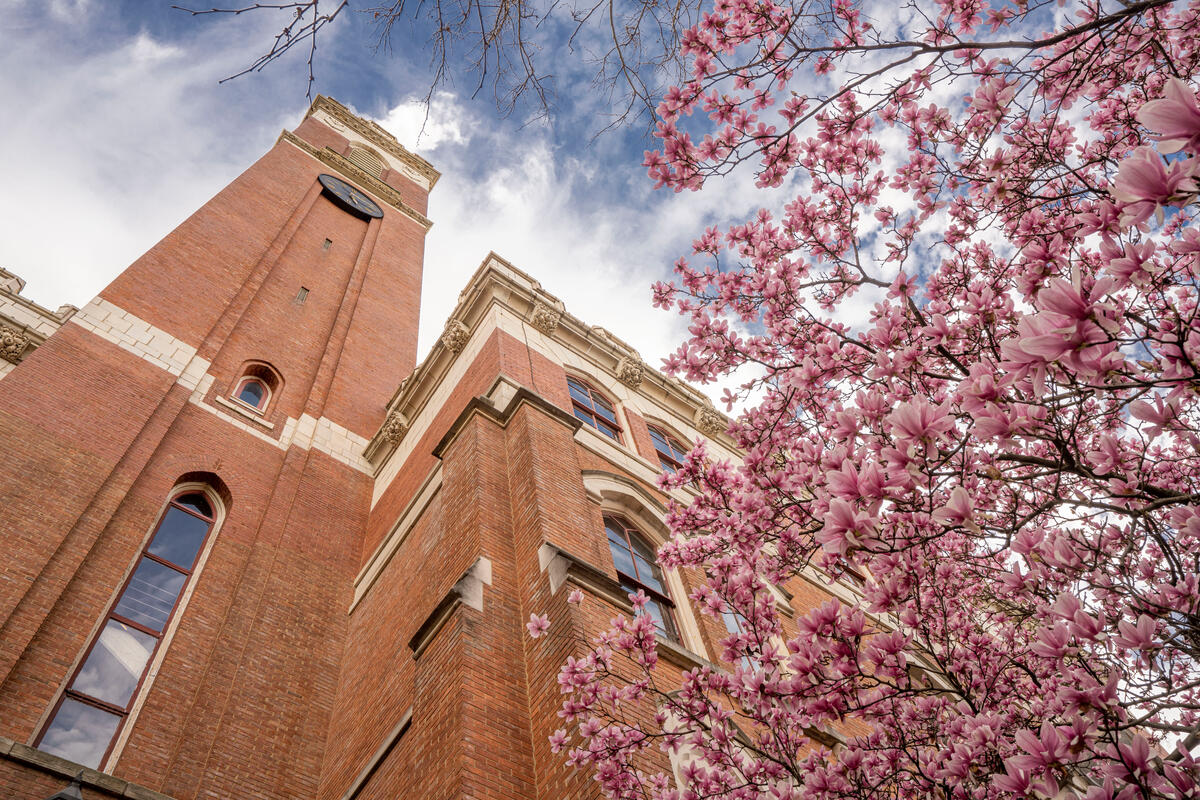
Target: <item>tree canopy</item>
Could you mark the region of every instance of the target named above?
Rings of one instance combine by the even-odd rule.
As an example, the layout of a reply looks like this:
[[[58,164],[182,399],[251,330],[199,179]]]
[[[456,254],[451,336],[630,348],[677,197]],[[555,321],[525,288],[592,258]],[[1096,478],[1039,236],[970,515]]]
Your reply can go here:
[[[699,443],[667,485],[699,487],[700,497],[670,515],[674,538],[659,555],[667,565],[700,569],[708,581],[691,599],[708,614],[734,613],[744,623],[723,642],[730,670],[696,669],[678,687],[655,683],[656,639],[649,615],[619,620],[561,672],[567,726],[551,740],[575,764],[592,768],[609,796],[625,798],[1187,798],[1200,792],[1200,771],[1193,757],[1200,717],[1200,356],[1198,191],[1200,187],[1200,105],[1195,97],[1200,39],[1196,2],[909,2],[714,0],[680,39],[689,74],[657,104],[657,149],[645,155],[649,175],[661,187],[702,192],[708,178],[746,164],[755,170],[765,205],[741,224],[704,231],[654,301],[689,317],[691,336],[668,361],[668,370],[695,382],[750,375],[727,399],[747,406],[730,429],[746,456],[742,464],[719,463]],[[862,577],[858,601],[834,600],[783,625],[770,587],[810,574]],[[678,773],[648,767],[645,750],[672,752]],[[836,746],[820,732],[843,730]]]

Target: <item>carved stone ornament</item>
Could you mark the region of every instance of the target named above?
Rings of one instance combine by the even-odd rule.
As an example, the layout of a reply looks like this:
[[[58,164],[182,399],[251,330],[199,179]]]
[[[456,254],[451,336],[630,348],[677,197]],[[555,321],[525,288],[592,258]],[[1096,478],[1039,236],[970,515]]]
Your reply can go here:
[[[447,349],[456,354],[462,351],[468,341],[470,334],[468,328],[460,321],[452,318],[447,321],[441,340]]]
[[[706,436],[713,437],[725,433],[728,427],[726,419],[712,406],[705,406],[698,408],[695,417],[695,423],[698,430]]]
[[[384,440],[390,444],[395,445],[399,443],[409,430],[409,424],[406,418],[399,411],[393,411],[387,417],[380,430],[381,435]]]
[[[636,356],[623,356],[616,366],[616,375],[621,382],[635,389],[639,387],[645,377],[646,365]]]
[[[11,363],[18,363],[30,342],[30,338],[25,334],[13,328],[6,326],[0,326],[0,356]]]
[[[553,333],[556,329],[561,319],[562,312],[540,301],[537,301],[530,315],[529,321],[536,328],[547,334]]]

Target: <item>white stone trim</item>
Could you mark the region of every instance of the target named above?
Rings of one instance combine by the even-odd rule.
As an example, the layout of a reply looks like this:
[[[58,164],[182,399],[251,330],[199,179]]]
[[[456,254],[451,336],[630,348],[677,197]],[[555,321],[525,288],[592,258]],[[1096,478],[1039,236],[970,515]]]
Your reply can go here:
[[[70,318],[72,322],[131,353],[163,369],[177,378],[176,382],[192,391],[188,402],[217,416],[238,428],[285,451],[294,444],[305,449],[316,449],[365,474],[372,476],[374,469],[361,454],[369,440],[324,417],[318,419],[304,413],[299,420],[290,417],[285,420],[281,436],[277,439],[264,432],[260,427],[274,428],[273,424],[257,419],[246,421],[238,409],[227,403],[236,415],[204,401],[215,379],[207,372],[212,363],[196,355],[196,348],[100,297],[96,297]]]
[[[69,322],[79,325],[140,358],[160,367],[179,378],[186,372],[193,377],[198,369],[190,364],[196,356],[196,348],[100,297],[96,297],[70,318]],[[203,363],[203,371],[207,371],[209,363],[200,358]]]
[[[569,373],[585,376],[616,403],[619,418],[628,435],[629,423],[625,410],[630,408],[645,420],[656,419],[667,423],[689,445],[698,438],[706,440],[711,457],[736,462],[741,458],[722,442],[701,434],[690,419],[684,419],[616,379],[604,379],[605,373],[597,364],[523,319],[502,303],[493,303],[472,330],[466,345],[440,379],[436,388],[410,420],[409,431],[379,468],[372,496],[372,508],[405,465],[420,440],[420,432],[427,430],[493,332],[498,329],[512,336],[530,349],[559,364]],[[577,434],[576,441],[653,484],[661,472],[657,463],[651,463],[637,453],[634,442],[616,443],[585,425],[580,430],[595,432],[595,437]],[[686,490],[673,490],[672,495],[684,502],[689,494]],[[529,386],[530,391],[539,391],[543,387]]]
[[[268,430],[273,430],[275,425],[264,419],[248,407],[218,395],[212,399],[219,405]]]
[[[345,124],[325,108],[320,108],[312,112],[310,116],[338,133],[347,139],[352,146],[364,147],[382,159],[387,168],[399,172],[422,188],[428,191],[432,188],[432,181],[426,176],[420,173],[408,164],[391,153],[387,152],[377,144]]]

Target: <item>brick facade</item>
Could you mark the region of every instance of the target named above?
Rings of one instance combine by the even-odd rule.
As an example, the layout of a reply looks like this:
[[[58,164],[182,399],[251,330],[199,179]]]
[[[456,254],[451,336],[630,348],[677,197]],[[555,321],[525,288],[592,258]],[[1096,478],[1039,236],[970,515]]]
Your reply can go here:
[[[597,796],[594,782],[550,753],[546,738],[558,725],[557,669],[578,646],[567,637],[533,641],[523,634],[530,613],[548,613],[556,629],[590,637],[614,614],[629,612],[603,532],[602,513],[623,513],[652,541],[662,541],[666,496],[653,485],[659,468],[646,420],[658,420],[692,441],[700,394],[651,370],[632,382],[626,369],[637,354],[613,335],[575,319],[532,278],[490,255],[462,295],[448,336],[416,366],[416,342],[427,196],[438,174],[376,126],[321,97],[300,126],[76,313],[60,309],[0,382],[0,527],[6,551],[0,571],[0,793],[38,799],[62,788],[81,767],[37,749],[40,738],[177,486],[201,487],[219,509],[217,526],[108,749],[81,778],[84,797],[259,798],[553,798]],[[723,626],[687,607],[693,575],[670,575],[682,635],[660,668],[668,672],[720,660]],[[566,375],[580,375],[608,395],[621,416],[625,441],[613,442],[575,419]],[[336,174],[370,194],[384,211],[378,220],[349,212],[316,183],[319,174]],[[255,363],[277,378],[261,414],[230,395]],[[825,601],[827,589],[800,580],[780,591],[796,609]],[[574,586],[593,596],[581,609],[565,603]],[[713,451],[736,458],[723,436],[714,438]]]

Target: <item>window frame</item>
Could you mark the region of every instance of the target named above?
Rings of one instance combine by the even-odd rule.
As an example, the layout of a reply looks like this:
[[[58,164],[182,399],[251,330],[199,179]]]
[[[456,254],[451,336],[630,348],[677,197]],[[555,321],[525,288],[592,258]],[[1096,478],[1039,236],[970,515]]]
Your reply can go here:
[[[251,360],[243,363],[228,395],[229,400],[236,404],[237,408],[251,412],[264,418],[270,410],[275,398],[281,393],[284,383],[281,375],[273,366],[266,362],[257,360]],[[257,382],[263,390],[263,397],[258,405],[254,405],[239,396],[247,384],[252,381]]]
[[[130,719],[135,716],[148,680],[157,667],[155,663],[174,632],[173,626],[190,593],[193,579],[205,562],[208,549],[224,519],[224,505],[208,485],[188,483],[173,488],[133,560],[126,576],[110,599],[105,611],[90,634],[90,640],[59,690],[59,696],[42,722],[32,747],[39,748],[67,699],[117,717],[117,724],[95,768],[100,771],[109,759],[122,736]],[[148,653],[140,675],[124,707],[73,689],[73,685],[89,661],[111,620],[155,639],[154,645]],[[164,620],[160,631],[156,632],[149,626],[117,613],[117,608],[125,596],[140,566],[146,559],[183,574],[184,580]],[[172,508],[209,523],[190,565],[185,567],[148,551]],[[181,498],[198,494],[203,497],[212,512],[208,517],[178,502]]]
[[[264,413],[270,403],[272,393],[270,385],[261,377],[251,374],[245,374],[239,380],[230,396],[232,400],[253,411],[260,413]],[[247,384],[252,382],[257,383],[263,390],[263,395],[258,405],[251,404],[240,396]]]
[[[672,475],[682,467],[682,461],[690,451],[690,448],[684,448],[680,439],[674,435],[663,425],[647,421],[646,426],[661,468]],[[659,443],[655,436],[656,432],[661,437],[672,452],[668,454],[659,448]]]
[[[572,374],[567,374],[568,396],[572,405],[572,412],[575,417],[602,435],[620,444],[624,444],[623,429],[620,420],[618,404],[610,399],[608,395],[586,379]],[[573,383],[588,396],[593,406],[584,405],[571,390]],[[612,415],[612,420],[598,413],[595,408],[597,398],[610,408]],[[597,422],[598,417],[604,425],[614,430],[614,435],[609,435]]]
[[[613,556],[614,568],[624,591],[627,587],[626,583],[633,587],[630,595],[640,589],[657,605],[664,621],[664,630],[656,629],[657,633],[674,644],[685,646],[679,621],[677,617],[677,606],[669,594],[670,588],[666,572],[657,560],[657,549],[652,544],[648,536],[622,514],[606,511],[602,516],[606,537],[611,558],[614,544],[610,536],[610,522],[622,532],[635,574],[631,575],[620,570]],[[652,565],[659,573],[658,577],[649,576],[663,587],[662,592],[644,583],[637,574],[638,570],[637,558],[638,550],[634,545],[632,535],[637,537],[643,546],[654,555]]]

